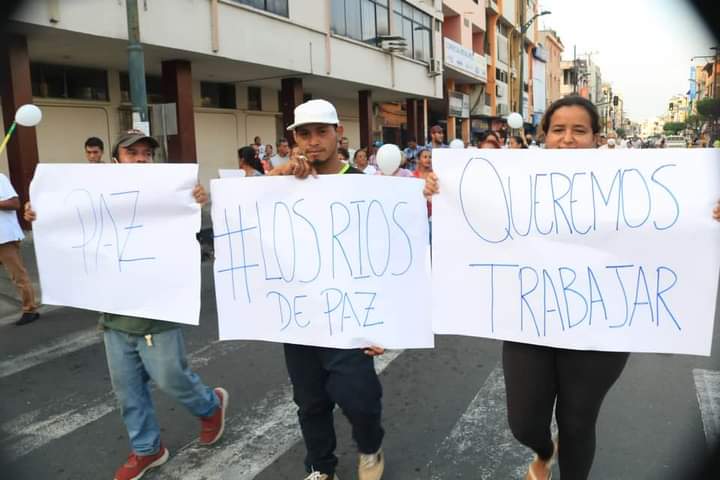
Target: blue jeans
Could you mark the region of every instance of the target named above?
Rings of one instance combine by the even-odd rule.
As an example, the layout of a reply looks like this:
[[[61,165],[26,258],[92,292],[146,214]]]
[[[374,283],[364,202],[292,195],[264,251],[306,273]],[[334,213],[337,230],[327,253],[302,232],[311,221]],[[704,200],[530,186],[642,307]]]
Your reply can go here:
[[[178,328],[152,335],[152,346],[148,345],[144,337],[109,329],[105,329],[104,338],[108,366],[114,391],[120,406],[123,420],[127,429],[132,450],[139,455],[151,455],[157,453],[160,447],[160,428],[157,421],[148,383],[152,379],[158,388],[182,404],[194,415],[198,417],[210,416],[219,405],[219,401],[212,389],[202,383],[198,375],[191,371],[187,363],[182,331]]]

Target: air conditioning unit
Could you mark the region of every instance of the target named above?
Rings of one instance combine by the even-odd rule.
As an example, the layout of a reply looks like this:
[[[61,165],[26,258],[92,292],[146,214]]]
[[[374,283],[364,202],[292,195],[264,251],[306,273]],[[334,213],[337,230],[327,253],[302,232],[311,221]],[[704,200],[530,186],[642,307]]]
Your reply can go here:
[[[404,37],[400,36],[386,35],[382,35],[377,38],[379,48],[391,53],[398,52],[403,52],[407,50],[407,41]]]
[[[428,76],[433,77],[441,75],[443,71],[442,62],[440,59],[430,59],[428,65]]]
[[[507,86],[504,84],[497,83],[496,86],[496,96],[499,97],[505,97],[507,92]]]

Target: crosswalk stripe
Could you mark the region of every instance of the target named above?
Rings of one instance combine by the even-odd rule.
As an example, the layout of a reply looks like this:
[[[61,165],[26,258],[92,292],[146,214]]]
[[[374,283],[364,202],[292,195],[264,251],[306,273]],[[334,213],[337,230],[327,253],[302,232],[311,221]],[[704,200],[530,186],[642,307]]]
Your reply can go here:
[[[36,366],[56,359],[68,354],[95,344],[100,342],[103,334],[94,327],[61,337],[47,344],[22,354],[14,356],[0,362],[0,379],[13,375]]]
[[[452,429],[449,435],[444,439],[427,468],[433,480],[441,480],[455,477],[457,472],[474,471],[473,478],[485,480],[500,478],[497,471],[501,466],[504,472],[513,472],[506,478],[524,478],[531,454],[515,440],[507,424],[506,398],[502,366],[497,365],[491,372],[482,386]]]
[[[109,392],[91,401],[83,403],[79,394],[69,396],[62,400],[63,404],[70,407],[59,413],[52,413],[59,409],[57,401],[35,410],[19,416],[0,426],[3,438],[3,452],[9,461],[16,460],[51,442],[59,439],[98,420],[117,409],[116,401],[113,392]],[[213,359],[237,351],[245,344],[238,342],[222,342],[216,341],[191,353],[188,357],[192,370],[207,366]]]
[[[704,430],[708,447],[713,449],[720,441],[720,371],[714,371],[702,369],[693,369],[693,374],[696,387],[696,392]]]
[[[179,450],[177,454],[154,478],[158,479],[173,480],[180,478],[184,480],[206,480],[231,478],[235,480],[251,480],[282,455],[301,439],[297,418],[297,408],[292,399],[292,389],[290,385],[286,385],[274,390],[255,406],[249,415],[243,417],[237,416],[228,418],[221,449],[209,453],[207,449],[198,447],[196,442],[192,442]],[[404,351],[394,349],[375,359],[375,369],[379,374]]]

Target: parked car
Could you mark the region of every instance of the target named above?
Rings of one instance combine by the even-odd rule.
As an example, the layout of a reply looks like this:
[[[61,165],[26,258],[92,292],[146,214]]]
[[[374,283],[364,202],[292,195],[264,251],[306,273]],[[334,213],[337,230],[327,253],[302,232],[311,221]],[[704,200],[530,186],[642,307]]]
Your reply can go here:
[[[666,148],[686,148],[688,144],[684,136],[678,135],[670,135],[666,137]]]

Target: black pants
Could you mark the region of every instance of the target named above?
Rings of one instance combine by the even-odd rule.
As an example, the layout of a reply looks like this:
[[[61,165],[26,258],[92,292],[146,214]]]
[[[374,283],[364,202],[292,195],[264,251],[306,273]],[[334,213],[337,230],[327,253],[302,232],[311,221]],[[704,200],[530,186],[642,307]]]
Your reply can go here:
[[[294,400],[298,407],[299,420],[307,452],[305,463],[307,472],[316,471],[327,474],[332,478],[338,461],[334,453],[336,446],[333,411],[336,404],[340,407],[352,426],[352,435],[361,453],[374,453],[380,448],[384,434],[381,424],[381,405],[382,389],[374,367],[373,359],[358,349],[348,350],[284,344],[286,364],[293,387]]]
[[[511,430],[518,441],[532,449],[542,459],[547,460],[552,456],[553,450],[550,426],[554,404],[559,433],[559,466],[562,480],[583,480],[588,477],[594,457],[596,442],[596,422],[604,397],[619,377],[627,361],[629,353],[586,351],[569,350],[510,342],[503,342],[503,364],[507,395],[508,419]]]

